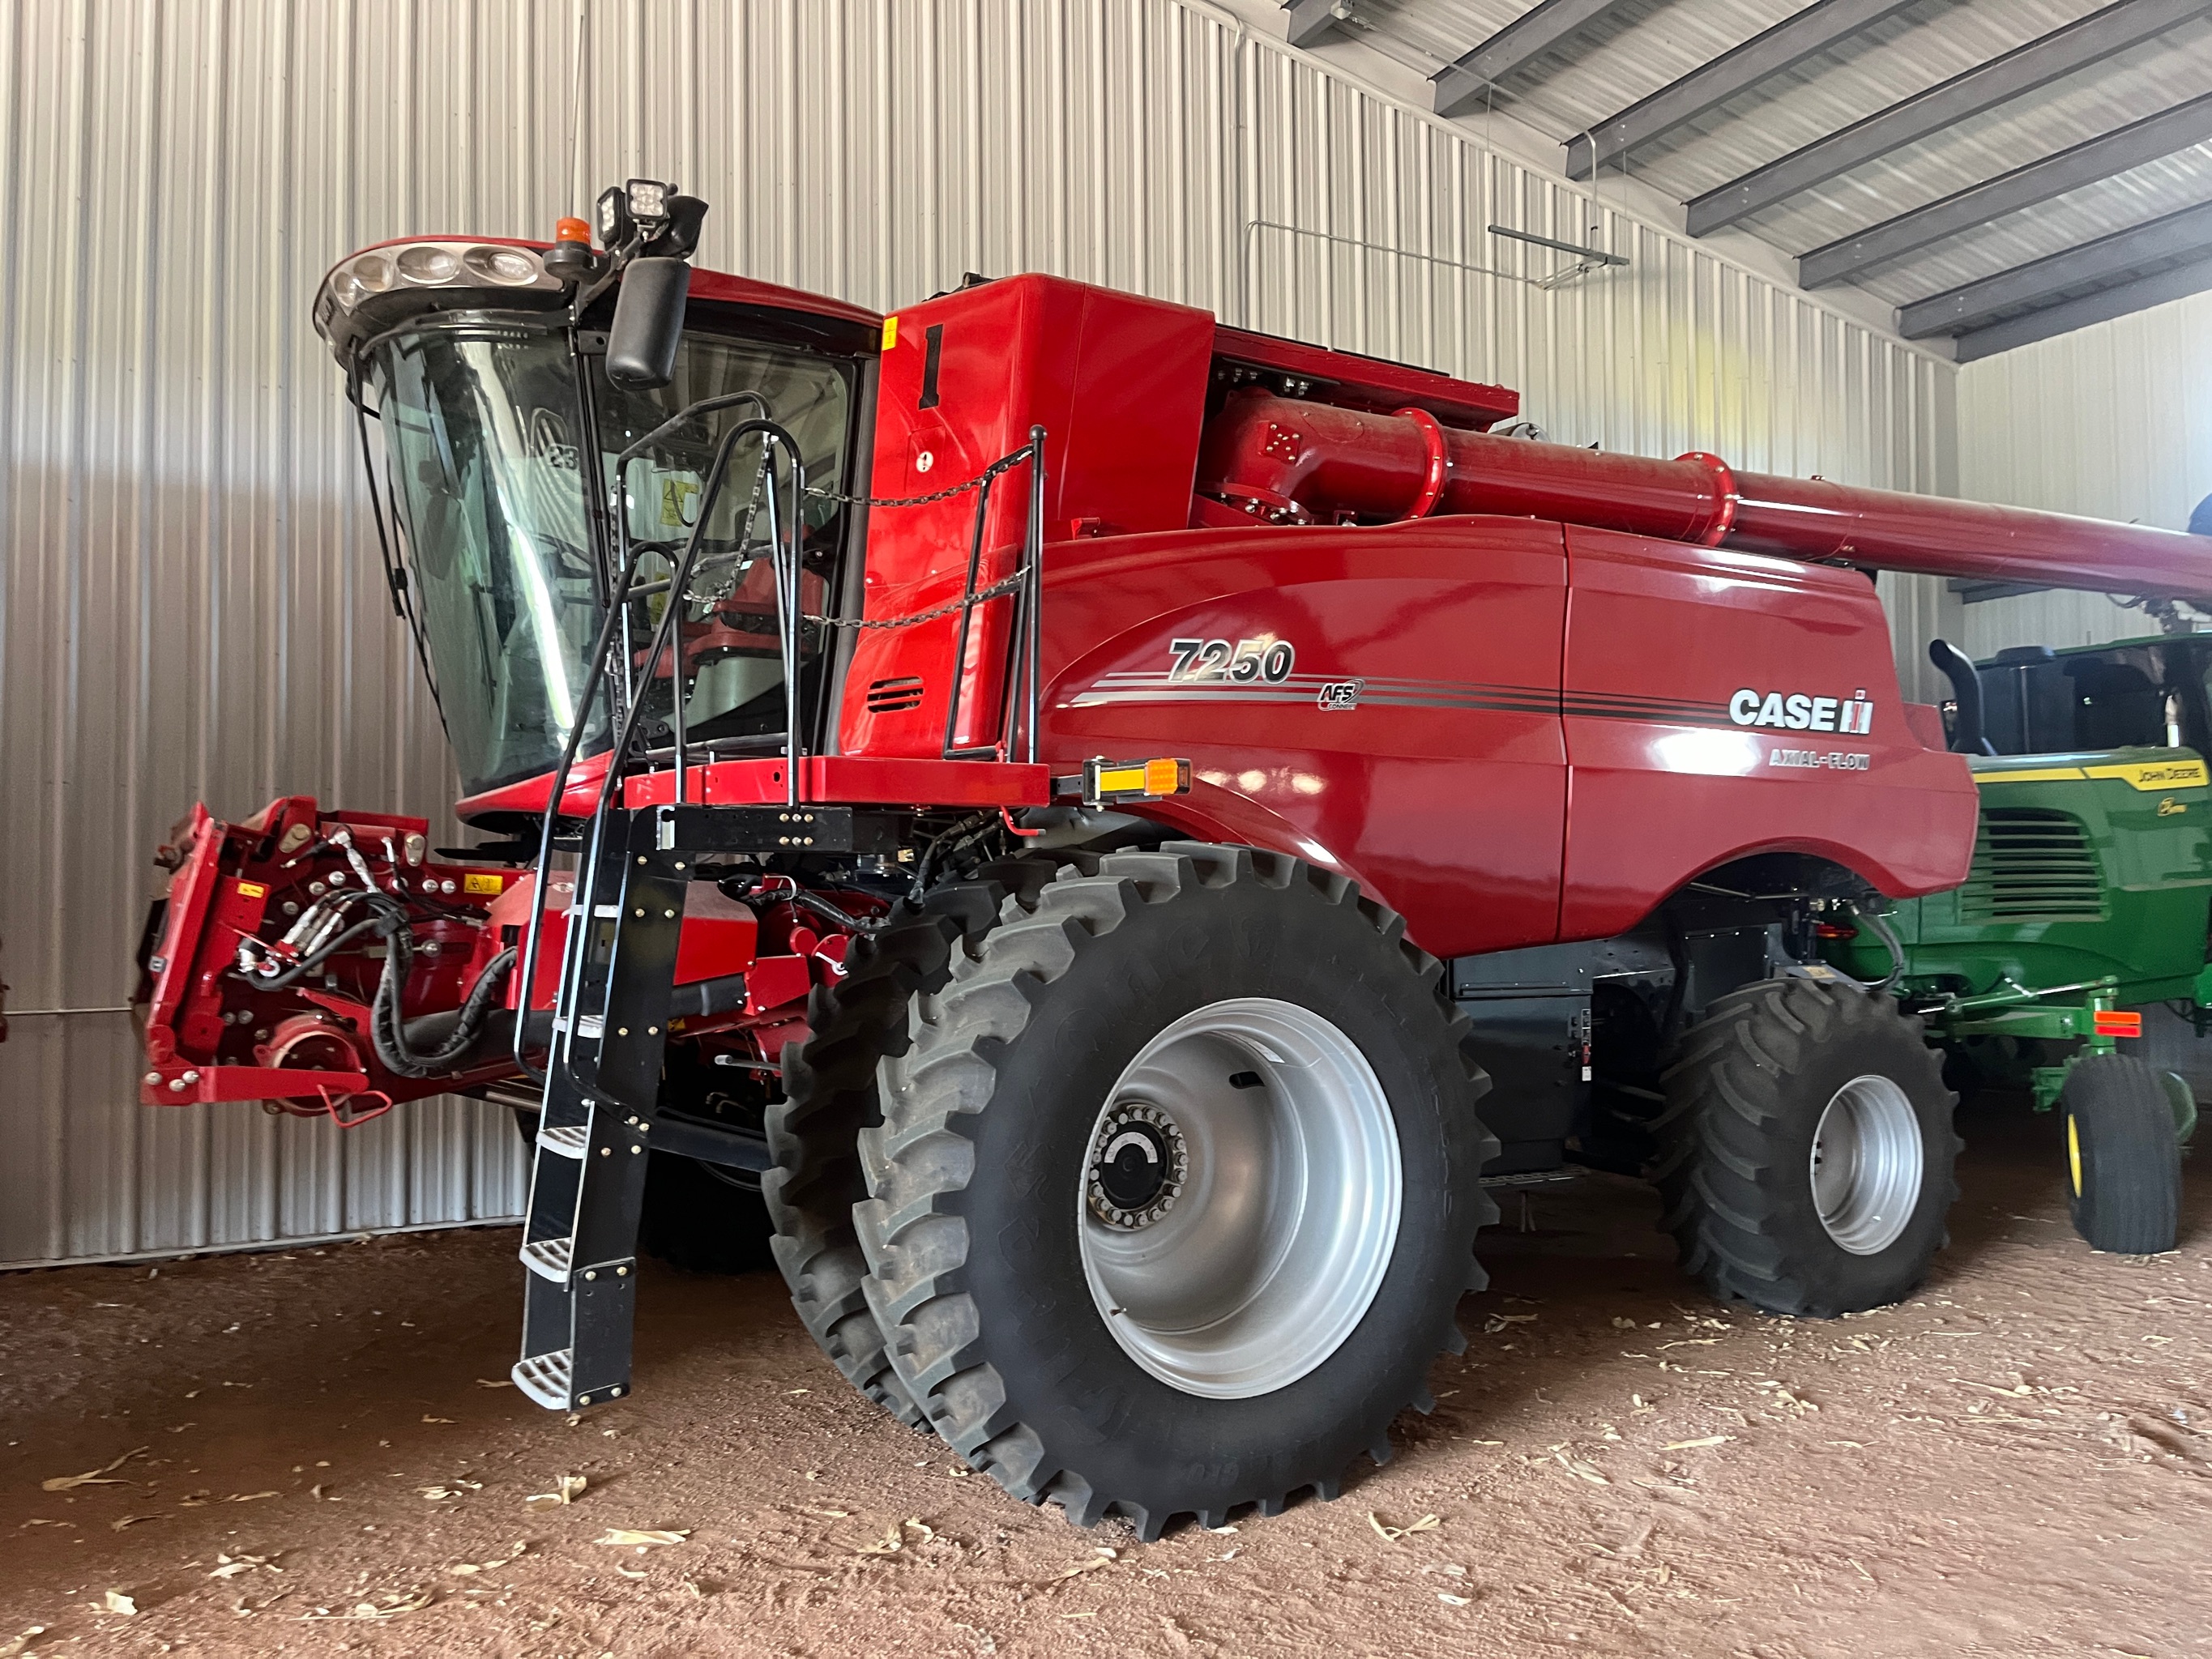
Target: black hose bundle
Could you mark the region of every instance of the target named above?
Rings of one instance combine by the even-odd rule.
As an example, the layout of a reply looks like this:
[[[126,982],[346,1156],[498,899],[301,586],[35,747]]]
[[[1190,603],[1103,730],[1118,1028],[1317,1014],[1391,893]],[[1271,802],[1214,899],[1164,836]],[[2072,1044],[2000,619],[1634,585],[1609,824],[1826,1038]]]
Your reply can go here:
[[[414,953],[410,920],[403,903],[382,894],[372,892],[361,895],[374,913],[372,929],[385,939],[387,953],[372,1006],[370,1039],[380,1062],[394,1074],[419,1079],[449,1071],[477,1041],[501,984],[517,960],[518,951],[510,945],[492,959],[471,986],[459,1007],[453,1032],[437,1048],[419,1052],[410,1048],[404,1031],[403,996],[412,969]]]

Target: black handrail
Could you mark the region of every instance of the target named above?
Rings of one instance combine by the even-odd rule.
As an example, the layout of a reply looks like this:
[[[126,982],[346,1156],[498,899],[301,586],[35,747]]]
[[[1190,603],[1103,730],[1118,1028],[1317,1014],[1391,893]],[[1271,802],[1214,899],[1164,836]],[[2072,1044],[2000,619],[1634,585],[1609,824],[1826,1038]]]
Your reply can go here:
[[[618,624],[626,615],[637,563],[646,550],[629,546],[626,519],[617,498],[621,575],[592,651],[583,697],[550,783],[542,823],[532,906],[518,965],[522,1006],[526,1012],[535,980],[555,826],[577,752],[600,687],[614,678],[609,654]],[[671,579],[670,598],[648,647],[637,684],[646,687],[677,629],[701,541],[723,487],[730,457],[739,439],[757,432],[764,439],[763,465],[767,467],[770,445],[781,445],[789,459],[799,491],[804,489],[804,458],[787,428],[762,417],[738,423],[725,434],[717,449],[696,520]],[[603,852],[607,815],[643,702],[642,695],[626,696],[592,816],[592,832],[577,875],[576,886],[588,908]],[[589,928],[570,927],[564,945],[559,997],[579,980]],[[525,1076],[542,1085],[545,1075],[529,1064],[525,1050],[526,1021],[515,1022],[513,1056]],[[683,691],[679,660],[672,674],[672,696],[680,703]],[[618,462],[616,489],[622,489],[623,470],[635,455],[627,451]],[[572,1032],[555,1032],[552,1041],[563,1053]],[[797,751],[796,720],[791,718],[787,750]],[[621,670],[626,690],[632,684],[627,653]],[[683,744],[678,726],[678,778],[683,777]],[[787,687],[787,715],[795,715],[796,700]],[[795,640],[795,634],[780,613],[781,630]],[[776,536],[770,474],[771,536]],[[786,662],[795,653],[793,643],[786,642]],[[757,394],[740,393],[728,397],[731,403]],[[778,540],[774,555],[781,563],[783,551]]]

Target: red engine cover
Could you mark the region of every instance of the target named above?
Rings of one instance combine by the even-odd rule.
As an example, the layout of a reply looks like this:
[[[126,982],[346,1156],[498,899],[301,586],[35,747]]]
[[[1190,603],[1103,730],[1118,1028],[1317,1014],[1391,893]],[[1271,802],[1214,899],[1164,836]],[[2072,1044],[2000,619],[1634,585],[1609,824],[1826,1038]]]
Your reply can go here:
[[[920,496],[964,481],[1028,442],[1032,424],[1046,428],[1045,539],[1177,529],[1188,524],[1215,324],[1209,313],[1034,274],[960,290],[906,310],[887,320],[870,493],[878,497]],[[847,674],[839,744],[847,753],[936,757],[944,745],[958,622],[951,617],[909,629],[863,632]],[[873,619],[912,615],[959,595],[969,568],[976,503],[972,493],[922,507],[872,509],[868,524],[866,615]],[[1000,729],[1000,683],[1012,608],[1010,599],[980,607],[967,646],[958,744],[989,744]],[[1011,572],[1027,521],[1028,471],[1017,468],[995,485],[983,534],[977,582],[985,586]]]

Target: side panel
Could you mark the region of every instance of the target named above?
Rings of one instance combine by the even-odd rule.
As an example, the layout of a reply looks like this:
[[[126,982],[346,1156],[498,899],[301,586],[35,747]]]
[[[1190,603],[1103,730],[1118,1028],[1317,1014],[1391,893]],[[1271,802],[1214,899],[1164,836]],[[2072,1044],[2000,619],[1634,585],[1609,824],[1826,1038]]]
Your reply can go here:
[[[1565,731],[1571,780],[1559,937],[1605,938],[1632,927],[1655,903],[1707,868],[1752,852],[1794,851],[1832,859],[1898,896],[1953,887],[1966,877],[1974,839],[1976,794],[1964,757],[1923,748],[1905,716],[1884,616],[1871,580],[1856,572],[1592,530],[1568,528],[1571,585],[1564,678]]]
[[[1461,519],[1362,530],[1328,528],[1206,532],[1065,544],[1048,551],[1045,624],[1047,757],[1064,773],[1091,756],[1184,755],[1194,763],[1194,793],[1157,811],[1189,832],[1283,850],[1349,873],[1405,917],[1421,947],[1443,957],[1551,940],[1555,932],[1565,782],[1558,706],[1565,559],[1559,528],[1526,520]]]
[[[1187,524],[1215,323],[1208,313],[1049,277],[1023,275],[954,292],[905,310],[891,319],[892,343],[882,359],[872,488],[878,497],[919,497],[962,483],[1028,442],[1032,423],[1046,428],[1045,538],[1175,530]],[[1012,573],[1027,521],[1030,476],[1018,466],[996,482],[977,549],[974,493],[927,505],[871,510],[866,575],[866,616],[877,620],[909,616],[959,597],[973,556],[979,587]],[[912,628],[866,631],[855,647],[839,731],[842,753],[936,757],[944,745],[958,620],[953,617]],[[1000,728],[999,696],[1014,603],[1008,598],[977,608],[968,638],[958,742],[988,744]]]

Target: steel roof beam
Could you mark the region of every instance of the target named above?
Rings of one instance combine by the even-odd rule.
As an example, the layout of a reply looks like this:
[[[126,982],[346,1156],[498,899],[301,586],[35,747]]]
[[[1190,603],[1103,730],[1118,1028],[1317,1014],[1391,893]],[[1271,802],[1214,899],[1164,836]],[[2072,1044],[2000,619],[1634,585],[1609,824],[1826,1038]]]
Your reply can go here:
[[[2207,258],[1963,333],[1956,338],[1958,362],[1970,362],[2212,289],[2212,258]]]
[[[2149,276],[2178,263],[2212,254],[2212,202],[2154,219],[1905,306],[1899,309],[1899,332],[1909,339],[1960,334],[2001,322],[2008,313],[2070,298],[2069,290],[2093,285],[2107,285]]]
[[[1616,163],[1634,149],[1692,120],[1758,84],[1832,48],[1844,40],[1901,11],[1917,0],[1816,0],[1814,3],[1568,141],[1567,173],[1573,179],[1590,179],[1598,167]]]
[[[1457,116],[1481,106],[1496,83],[1595,22],[1629,3],[1629,0],[1541,0],[1537,5],[1436,75],[1434,111],[1441,116]]]
[[[1889,263],[1929,244],[2212,138],[2212,94],[2209,94],[1984,181],[1808,252],[1799,261],[1799,286],[1810,290],[1846,281],[1873,267]]]
[[[1293,47],[1309,48],[1332,36],[1340,20],[1339,0],[1285,0],[1284,9],[1288,12],[1286,42]]]
[[[1687,205],[1686,228],[1692,236],[1701,236],[1740,221],[1953,125],[2095,64],[2212,10],[2208,0],[2121,0],[1829,135],[1693,199]]]

